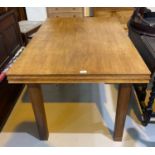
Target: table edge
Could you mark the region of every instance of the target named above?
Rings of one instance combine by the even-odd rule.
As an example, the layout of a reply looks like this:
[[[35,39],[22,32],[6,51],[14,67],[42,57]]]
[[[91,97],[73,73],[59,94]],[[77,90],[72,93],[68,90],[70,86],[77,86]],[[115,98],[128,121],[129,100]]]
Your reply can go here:
[[[150,74],[144,74],[140,75],[77,75],[79,76],[71,75],[64,76],[58,75],[53,76],[39,75],[32,75],[34,76],[26,75],[8,75],[7,78],[9,83],[96,83],[100,82],[107,83],[149,83],[150,79]]]

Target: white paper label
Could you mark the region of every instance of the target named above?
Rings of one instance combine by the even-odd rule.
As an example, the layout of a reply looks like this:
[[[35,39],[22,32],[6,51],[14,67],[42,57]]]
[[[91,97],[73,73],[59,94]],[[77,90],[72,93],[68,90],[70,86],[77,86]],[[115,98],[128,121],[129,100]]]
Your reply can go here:
[[[85,70],[80,70],[80,74],[87,74],[87,71]]]

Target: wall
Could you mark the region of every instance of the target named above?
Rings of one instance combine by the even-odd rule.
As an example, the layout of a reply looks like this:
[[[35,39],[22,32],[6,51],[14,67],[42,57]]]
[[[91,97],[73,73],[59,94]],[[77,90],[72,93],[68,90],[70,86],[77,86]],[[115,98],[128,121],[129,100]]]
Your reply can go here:
[[[47,17],[46,8],[44,7],[26,7],[27,16],[28,20],[33,21],[44,21]]]

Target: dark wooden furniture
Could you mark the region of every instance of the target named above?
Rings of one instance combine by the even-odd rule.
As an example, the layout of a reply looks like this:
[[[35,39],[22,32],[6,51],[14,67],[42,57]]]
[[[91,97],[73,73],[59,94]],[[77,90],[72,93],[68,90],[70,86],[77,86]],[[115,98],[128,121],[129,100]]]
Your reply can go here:
[[[4,14],[0,16],[0,73],[2,72],[8,63],[13,57],[20,48],[21,48],[22,44],[21,35],[20,36],[19,26],[14,12],[11,11],[11,12]],[[17,99],[19,94],[22,89],[22,85],[20,85],[8,84],[6,77],[4,80],[0,81],[0,129],[3,126]]]
[[[27,18],[25,7],[0,7],[0,15],[4,14],[11,11],[14,11],[16,15],[18,21],[24,20],[28,19]]]
[[[27,21],[27,17],[25,7],[0,7],[0,15],[3,15],[11,11],[15,11],[14,12],[16,16],[17,20],[19,23],[19,25],[21,21]],[[24,45],[27,45],[28,43],[29,36],[33,34],[35,32],[36,32],[39,27],[40,26],[36,27],[28,31],[24,32],[22,30],[24,28],[21,28],[22,40],[23,40]]]
[[[150,95],[149,100],[150,101],[146,102],[146,98],[147,96],[146,92],[148,85],[146,84],[135,84],[134,86],[139,100],[140,106],[142,110],[142,122],[145,126],[146,125],[150,122],[150,118],[155,116],[155,112],[153,112],[153,104],[155,100],[155,79],[154,75],[155,71],[155,13],[145,8],[136,8],[128,24],[129,30],[129,36],[140,54],[150,70],[152,79],[150,83],[152,85],[152,89]]]
[[[21,47],[23,45],[20,32],[19,27],[17,20],[17,19],[14,12],[12,11],[0,16],[0,71],[2,71],[6,65],[15,54]]]
[[[90,17],[86,18],[59,18],[49,19],[44,23],[35,36],[26,48],[20,57],[10,69],[7,75],[10,83],[21,83],[28,84],[28,87],[39,132],[40,139],[44,140],[48,140],[48,131],[40,84],[46,83],[50,84],[55,83],[96,83],[100,82],[109,83],[118,83],[120,84],[117,108],[114,135],[114,140],[121,141],[127,112],[131,89],[133,83],[148,83],[150,79],[150,72],[128,37],[121,25],[118,21],[106,21],[101,18]],[[134,59],[136,63],[131,63]]]

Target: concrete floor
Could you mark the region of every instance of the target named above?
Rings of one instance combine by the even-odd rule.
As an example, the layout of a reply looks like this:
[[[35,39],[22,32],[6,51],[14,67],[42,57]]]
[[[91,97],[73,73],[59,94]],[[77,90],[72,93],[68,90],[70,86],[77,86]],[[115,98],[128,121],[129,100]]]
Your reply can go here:
[[[38,140],[38,134],[31,105],[27,94],[26,87],[21,95],[8,120],[0,134],[0,146],[58,146],[91,146],[89,147],[98,146],[155,146],[155,124],[150,124],[146,127],[143,127],[139,121],[140,117],[140,113],[138,110],[136,99],[133,93],[131,99],[127,117],[126,121],[124,134],[122,142],[114,142],[112,138],[114,127],[114,122],[116,105],[118,90],[118,85],[90,84],[64,84],[62,85],[43,85],[43,89],[47,119],[49,131],[50,133],[48,141],[42,141]]]

